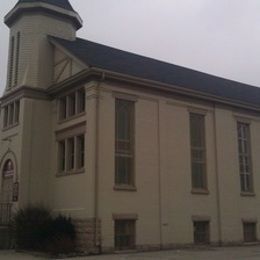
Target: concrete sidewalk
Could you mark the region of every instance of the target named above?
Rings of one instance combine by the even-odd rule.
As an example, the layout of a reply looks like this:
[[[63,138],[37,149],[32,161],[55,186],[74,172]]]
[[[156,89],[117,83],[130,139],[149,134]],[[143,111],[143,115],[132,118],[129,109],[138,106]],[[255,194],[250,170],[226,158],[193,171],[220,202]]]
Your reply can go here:
[[[84,257],[68,258],[74,260],[250,260],[260,260],[260,246],[248,246],[246,247],[231,247],[215,248],[203,249],[181,250],[164,251],[156,252],[144,253],[122,254],[108,255],[94,256]],[[26,254],[18,253],[11,251],[0,251],[0,260],[20,260],[43,259],[47,258],[38,257]]]

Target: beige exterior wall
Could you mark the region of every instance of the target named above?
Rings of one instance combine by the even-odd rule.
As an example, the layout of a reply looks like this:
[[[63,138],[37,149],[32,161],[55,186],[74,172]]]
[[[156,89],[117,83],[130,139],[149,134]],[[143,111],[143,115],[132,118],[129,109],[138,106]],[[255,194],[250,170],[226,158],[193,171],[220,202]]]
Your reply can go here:
[[[260,143],[257,130],[260,126],[259,118],[249,115],[244,111],[236,111],[230,108],[215,107],[211,104],[201,103],[197,101],[183,101],[168,97],[157,96],[129,90],[121,86],[103,84],[101,88],[100,100],[99,165],[98,174],[99,182],[99,190],[98,215],[101,219],[102,225],[102,245],[106,248],[113,247],[114,237],[113,214],[138,214],[136,239],[138,245],[168,245],[189,244],[193,243],[193,220],[203,219],[210,220],[210,240],[214,243],[239,243],[243,241],[242,220],[258,220],[260,213],[257,209],[258,202],[257,189],[259,182],[257,175],[257,170],[259,166],[257,159]],[[114,152],[115,98],[118,92],[123,92],[128,99],[128,94],[136,96],[135,115],[135,169],[136,191],[118,191],[114,189]],[[193,194],[191,188],[190,137],[189,131],[189,111],[205,114],[206,118],[207,177],[209,194]],[[252,145],[252,156],[254,171],[255,196],[241,196],[239,175],[237,135],[237,114],[250,118],[250,125]]]
[[[72,217],[80,230],[91,229],[91,238],[98,246],[100,242],[104,251],[114,250],[114,215],[136,216],[136,243],[139,248],[150,248],[169,247],[193,243],[193,220],[210,220],[210,242],[241,243],[243,239],[242,220],[258,221],[260,217],[259,196],[260,178],[259,174],[260,164],[260,115],[244,110],[187,97],[149,91],[141,86],[136,86],[125,83],[113,83],[105,80],[101,82],[92,81],[81,85],[74,85],[54,97],[20,97],[20,117],[18,126],[0,130],[0,170],[5,161],[10,158],[15,162],[15,172],[20,185],[19,201],[14,207],[22,207],[29,204],[42,203],[48,205],[55,214],[62,213]],[[47,41],[47,34],[74,40],[75,30],[70,23],[39,14],[31,15],[26,14],[11,28],[11,36],[15,36],[17,32],[21,31],[21,43],[18,85],[46,89],[62,71],[62,67],[53,65],[68,57],[62,50],[54,52],[54,47]],[[135,100],[135,190],[118,190],[115,186],[115,97]],[[191,183],[191,162],[189,112],[201,113],[205,115],[206,134],[206,158],[208,193],[200,194],[193,191]],[[58,176],[58,139],[60,135],[67,137],[76,133],[80,127],[85,134],[85,170],[79,173],[63,176]],[[237,120],[250,123],[254,190],[255,194],[241,194],[240,187],[237,135]],[[86,89],[86,112],[80,115],[61,122],[58,118],[58,98],[82,87]],[[57,82],[64,80],[82,70],[83,65],[71,60],[71,67],[66,67]],[[81,243],[90,238],[82,236]],[[3,121],[3,113],[1,113],[0,126]],[[100,224],[102,237],[99,242]],[[258,223],[257,228],[259,238],[260,228]]]
[[[260,216],[258,190],[260,184],[258,155],[260,151],[260,118],[243,110],[237,110],[219,105],[215,107],[209,103],[168,96],[156,95],[143,91],[134,90],[126,84],[89,82],[85,84],[86,96],[86,113],[64,122],[58,121],[58,99],[52,101],[27,98],[21,99],[20,125],[1,132],[1,157],[3,162],[8,149],[14,153],[17,161],[17,171],[20,182],[20,207],[29,203],[39,202],[48,204],[55,214],[62,213],[81,220],[97,218],[101,220],[101,243],[104,251],[112,250],[114,246],[114,215],[136,215],[136,243],[140,248],[159,247],[168,247],[193,243],[193,220],[201,219],[210,221],[210,239],[212,243],[241,243],[243,239],[242,220],[257,220]],[[116,190],[114,186],[115,102],[116,97],[135,100],[135,181],[136,191]],[[189,120],[190,111],[205,114],[206,134],[208,194],[193,194],[191,187],[191,170]],[[79,174],[64,176],[57,176],[57,136],[61,134],[65,136],[71,134],[85,124],[86,165],[85,171]],[[240,187],[238,161],[237,120],[250,122],[252,156],[255,196],[241,196]],[[11,137],[11,142],[4,141],[6,137]]]

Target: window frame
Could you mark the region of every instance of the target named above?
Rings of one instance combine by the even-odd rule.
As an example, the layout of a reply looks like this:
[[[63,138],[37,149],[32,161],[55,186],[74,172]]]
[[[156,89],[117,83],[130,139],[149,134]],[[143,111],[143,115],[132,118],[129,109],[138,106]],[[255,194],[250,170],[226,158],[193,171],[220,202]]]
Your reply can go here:
[[[238,155],[239,172],[240,186],[240,190],[242,195],[245,194],[253,194],[254,192],[253,172],[252,157],[251,137],[250,124],[249,122],[237,121],[237,133]],[[241,171],[242,167],[244,169]],[[239,135],[242,134],[242,136]],[[244,182],[241,181],[244,180]],[[242,157],[242,161],[241,160]],[[242,162],[242,166],[241,163]]]
[[[114,180],[115,186],[113,187],[117,190],[135,190],[135,112],[135,100],[118,97],[115,97],[115,150],[114,163],[115,167],[114,172]],[[122,105],[122,102],[124,106],[128,106],[129,111],[127,111],[128,115],[128,120],[126,124],[128,128],[125,134],[128,135],[128,140],[126,139],[118,138],[119,134],[119,130],[120,126],[118,125],[119,119],[118,121],[120,110],[119,105]],[[129,173],[125,177],[124,175],[125,180],[123,183],[120,179],[119,172],[118,173],[120,160],[128,164],[127,168]],[[125,161],[129,159],[129,162]]]
[[[62,123],[63,122],[73,119],[80,116],[84,115],[86,111],[86,95],[85,88],[81,87],[69,92],[62,96],[58,98],[58,121]],[[79,108],[82,106],[82,109]]]
[[[15,63],[14,80],[14,86],[17,86],[19,73],[19,69],[20,55],[20,47],[21,37],[21,33],[19,32],[17,32],[16,39],[16,48],[15,53],[16,51]]]
[[[85,155],[86,155],[85,142],[86,141],[85,134],[84,132],[80,132],[73,135],[69,135],[65,137],[59,138],[57,140],[58,149],[57,158],[57,176],[64,176],[81,173],[84,173],[85,169],[85,162],[86,164]],[[78,148],[78,138],[82,138],[84,143],[84,149],[80,152]],[[84,165],[79,165],[78,160],[80,155],[81,157],[83,152],[84,161],[83,159],[83,161]],[[74,151],[70,151],[70,146],[69,142],[71,142],[72,140],[73,150]],[[62,150],[60,145],[64,145],[64,153]],[[64,165],[64,169],[60,166]],[[65,160],[65,161],[63,164],[63,160]]]
[[[207,162],[207,150],[206,129],[206,114],[197,112],[190,111],[189,114],[189,123],[190,127],[189,131],[190,135],[190,146],[191,174],[191,181],[192,193],[197,194],[207,194],[209,193],[208,189]],[[198,126],[201,128],[202,132],[203,133],[200,132],[201,144],[199,145],[193,145],[193,132],[199,130],[193,128],[194,126],[192,120],[197,117],[201,120],[202,120],[202,125]],[[195,173],[194,164],[196,164],[202,166],[203,171],[201,175],[202,175],[202,179],[200,180],[201,186],[196,187],[195,182],[194,184]],[[202,157],[200,160],[193,155],[196,153],[201,153]],[[195,127],[197,127],[196,124]]]
[[[15,37],[13,36],[11,36],[10,43],[9,58],[8,75],[8,89],[11,89],[13,86],[13,80],[14,66],[15,50]]]
[[[133,250],[136,248],[136,219],[131,219],[124,218],[120,219],[114,219],[114,246],[116,251]],[[129,240],[129,244],[126,246],[122,246],[123,242],[121,241],[125,239],[127,238]],[[120,235],[119,233],[119,229],[121,229]],[[121,225],[121,227],[117,226],[120,225]],[[122,237],[119,239],[118,238],[118,237]],[[119,241],[120,239],[122,240],[120,241]]]
[[[258,241],[257,238],[257,222],[255,221],[243,221],[243,235],[244,243],[253,243]],[[247,230],[247,228],[252,228],[249,226],[253,226],[253,232],[254,233],[250,233],[252,230]]]
[[[15,127],[19,124],[20,118],[20,106],[21,104],[20,99],[16,99],[6,104],[1,107],[1,110],[3,110],[3,116],[2,121],[3,119],[3,130],[7,130],[11,128]]]
[[[208,220],[194,220],[193,223],[193,240],[195,245],[205,245],[210,244],[210,221]],[[199,232],[195,229],[201,228],[197,226],[200,225],[204,225],[205,230],[203,231],[199,231]],[[201,237],[204,236],[204,237],[202,240]]]

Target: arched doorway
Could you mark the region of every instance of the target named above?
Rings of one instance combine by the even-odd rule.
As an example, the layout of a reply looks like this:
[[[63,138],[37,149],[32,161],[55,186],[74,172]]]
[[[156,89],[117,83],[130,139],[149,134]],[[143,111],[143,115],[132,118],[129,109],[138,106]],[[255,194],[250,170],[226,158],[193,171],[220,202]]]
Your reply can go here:
[[[14,175],[14,165],[12,161],[13,160],[8,159],[4,164],[4,166],[2,172],[2,187],[1,202],[4,203],[12,203],[13,199],[13,193]]]

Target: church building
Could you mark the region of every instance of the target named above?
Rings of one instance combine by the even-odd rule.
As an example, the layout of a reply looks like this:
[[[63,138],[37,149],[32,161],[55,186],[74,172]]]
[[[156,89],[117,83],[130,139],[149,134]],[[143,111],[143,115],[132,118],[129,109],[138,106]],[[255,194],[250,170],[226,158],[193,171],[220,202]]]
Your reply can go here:
[[[260,88],[225,79],[106,46],[77,37],[77,32],[82,26],[82,19],[67,0],[19,0],[12,10],[5,16],[4,22],[10,28],[8,71],[6,87],[1,99],[0,134],[0,227],[7,225],[14,211],[28,205],[43,204],[50,208],[53,214],[63,214],[72,218],[77,230],[77,246],[81,252],[102,253],[126,250],[154,250],[201,244],[226,245],[239,245],[250,242],[256,242],[260,236]]]

